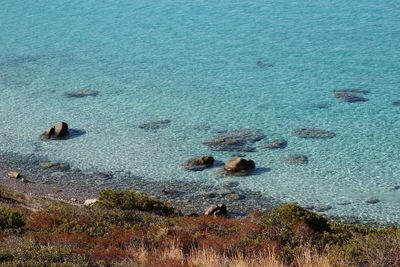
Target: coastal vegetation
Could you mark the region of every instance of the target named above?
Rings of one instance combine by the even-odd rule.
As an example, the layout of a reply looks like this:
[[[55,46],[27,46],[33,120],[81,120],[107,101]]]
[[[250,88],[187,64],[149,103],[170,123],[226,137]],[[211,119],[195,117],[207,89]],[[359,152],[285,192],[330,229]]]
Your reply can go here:
[[[377,228],[358,225],[347,225],[329,221],[320,215],[293,204],[285,204],[275,208],[268,212],[254,212],[243,218],[231,218],[223,216],[190,215],[184,216],[167,204],[144,194],[132,191],[115,191],[107,189],[99,192],[99,200],[90,206],[72,204],[33,197],[25,198],[20,194],[2,189],[0,193],[0,261],[3,266],[175,266],[400,266],[400,229],[394,226]]]

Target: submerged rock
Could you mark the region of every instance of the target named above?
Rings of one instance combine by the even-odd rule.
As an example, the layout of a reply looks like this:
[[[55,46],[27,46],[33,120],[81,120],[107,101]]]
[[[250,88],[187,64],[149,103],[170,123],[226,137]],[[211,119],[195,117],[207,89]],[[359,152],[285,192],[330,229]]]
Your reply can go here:
[[[265,63],[261,60],[258,60],[256,63],[256,65],[260,68],[266,68],[273,67],[273,64],[269,63]]]
[[[335,133],[331,131],[315,128],[299,128],[295,130],[294,129],[293,135],[294,135],[301,138],[312,139],[328,139],[336,137],[336,133]]]
[[[345,102],[351,103],[358,102],[365,102],[369,100],[361,95],[367,91],[362,90],[357,91],[359,90],[352,89],[354,90],[350,90],[336,91],[334,92],[334,96],[339,99]]]
[[[284,160],[286,163],[294,165],[300,165],[307,164],[308,162],[308,157],[304,155],[290,155],[286,157],[285,156]]]
[[[66,137],[69,135],[68,124],[64,122],[59,122],[52,127],[45,131],[40,137],[42,140],[51,139],[61,139]]]
[[[278,140],[273,140],[268,142],[263,146],[264,148],[273,149],[283,149],[287,147],[288,142],[286,140],[282,139],[276,139]]]
[[[39,162],[39,167],[43,169],[51,169],[62,170],[66,170],[70,169],[70,166],[67,164],[51,162],[41,162],[40,164]]]
[[[213,150],[218,151],[230,151],[249,152],[253,152],[255,149],[250,146],[258,141],[262,140],[265,136],[262,132],[258,130],[246,129],[240,129],[234,131],[223,133],[210,140],[205,141],[202,143],[208,146]]]
[[[215,159],[211,156],[200,156],[202,157],[193,158],[189,160],[184,164],[184,168],[188,170],[195,171],[199,171],[203,170],[207,168],[211,168],[213,166]]]
[[[91,96],[93,97],[98,95],[100,93],[99,91],[86,88],[83,88],[76,91],[74,91],[68,92],[64,94],[66,97],[73,98],[79,98]]]
[[[224,170],[229,174],[238,175],[246,175],[251,171],[255,169],[255,164],[253,160],[249,160],[242,158],[238,157],[230,159],[226,162],[224,166]]]
[[[380,200],[376,198],[370,198],[366,200],[366,203],[371,204],[376,204],[380,202]]]
[[[400,100],[395,100],[397,101],[393,101],[392,104],[393,106],[400,107]]]
[[[143,123],[138,126],[140,129],[149,130],[153,130],[160,129],[168,127],[168,126],[171,122],[170,120],[166,119],[165,120],[155,121],[153,122]]]
[[[205,211],[204,215],[213,216],[223,216],[227,215],[227,208],[225,204],[216,204],[211,206]]]

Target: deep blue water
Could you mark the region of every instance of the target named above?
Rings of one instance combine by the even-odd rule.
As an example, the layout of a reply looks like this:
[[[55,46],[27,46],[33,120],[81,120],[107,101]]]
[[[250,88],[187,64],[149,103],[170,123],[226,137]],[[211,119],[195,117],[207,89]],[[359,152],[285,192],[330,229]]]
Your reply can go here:
[[[260,191],[283,201],[296,201],[303,205],[319,203],[333,206],[327,213],[332,215],[361,216],[384,222],[400,222],[400,190],[392,191],[393,186],[400,185],[400,107],[393,106],[392,102],[400,99],[400,2],[395,0],[325,1],[263,1],[259,0],[217,1],[128,1],[0,0],[0,150],[24,154],[35,153],[53,160],[66,161],[86,171],[128,170],[137,175],[156,180],[175,179],[203,181],[218,184],[224,181],[215,169],[199,172],[187,172],[180,165],[190,157],[210,153],[220,160],[228,160],[233,152],[214,152],[201,143],[216,135],[220,131],[247,128],[262,130],[267,138],[255,144],[258,151],[246,154],[260,167],[272,170],[237,179],[241,187]],[[62,142],[39,142],[38,135],[55,122],[64,120],[73,128],[86,130],[85,135]],[[365,96],[370,101],[359,103],[344,103],[334,98],[333,91],[342,88],[361,88],[371,92]],[[292,135],[293,130],[300,127],[315,127],[333,131],[338,135],[334,139],[306,140]],[[87,87],[101,92],[97,97],[65,98],[64,93]],[[303,154],[309,156],[309,164],[298,166],[285,164],[281,158],[291,154]],[[168,119],[172,122],[164,129],[148,131],[138,128],[139,123]],[[290,145],[284,150],[266,150],[261,147],[266,141],[284,137]],[[379,198],[378,204],[366,204],[368,198]],[[198,126],[208,126],[207,130],[199,131]],[[338,205],[348,201],[350,205]]]

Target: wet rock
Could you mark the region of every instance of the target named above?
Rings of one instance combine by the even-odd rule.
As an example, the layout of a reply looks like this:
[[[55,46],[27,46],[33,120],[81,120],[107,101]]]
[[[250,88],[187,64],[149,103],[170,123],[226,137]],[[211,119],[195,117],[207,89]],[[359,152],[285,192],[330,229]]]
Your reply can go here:
[[[343,91],[336,91],[334,94],[335,97],[345,102],[351,103],[360,102],[365,102],[369,100],[361,95],[355,93]]]
[[[225,195],[225,198],[231,201],[236,201],[245,199],[245,195],[239,194],[240,193],[231,192],[233,193],[229,193]]]
[[[230,188],[239,186],[239,182],[235,181],[225,181],[223,185],[223,187],[228,188]]]
[[[138,128],[146,130],[153,130],[162,129],[168,127],[168,126],[171,122],[170,120],[166,119],[165,120],[155,121],[153,122],[143,123],[138,126]]]
[[[82,89],[75,91],[68,92],[64,94],[66,97],[73,98],[79,98],[91,96],[93,97],[97,96],[100,92],[99,91],[86,88],[82,88]]]
[[[251,171],[255,169],[255,164],[253,160],[249,160],[242,158],[238,157],[230,159],[226,162],[224,166],[224,170],[229,174],[240,175],[246,175]]]
[[[273,149],[283,149],[287,147],[288,142],[286,140],[282,139],[276,139],[278,140],[273,140],[268,142],[263,146],[264,148]]]
[[[335,133],[331,131],[315,128],[299,128],[294,130],[293,135],[294,135],[301,138],[310,139],[328,139],[336,137],[336,133]]]
[[[92,199],[89,199],[85,200],[84,204],[85,206],[89,206],[94,204],[99,200],[96,198]]]
[[[380,200],[376,198],[370,198],[366,200],[366,203],[371,204],[376,204],[380,202]]]
[[[202,143],[208,146],[213,150],[218,151],[232,151],[247,152],[251,152],[255,149],[250,146],[258,141],[262,140],[265,137],[260,130],[244,129],[240,129],[234,131],[223,133],[210,140],[204,142]]]
[[[227,215],[227,208],[225,204],[216,204],[211,206],[205,211],[204,215],[213,216],[223,216]]]
[[[21,178],[21,174],[19,172],[13,171],[9,171],[7,174],[8,177],[13,179],[17,179]]]
[[[286,163],[294,165],[303,165],[308,163],[308,157],[304,155],[290,155],[286,157],[285,156],[284,160]]]
[[[184,168],[188,170],[195,171],[201,171],[207,168],[211,168],[213,166],[215,159],[211,156],[200,156],[202,157],[193,158],[189,160],[184,164]]]
[[[69,170],[70,168],[71,167],[67,164],[51,162],[41,162],[40,164],[39,162],[39,167],[43,169],[48,169],[63,170]]]
[[[392,104],[393,106],[400,107],[400,100],[396,100],[398,101],[393,101]]]
[[[45,131],[40,137],[42,140],[53,139],[62,139],[68,136],[69,135],[68,124],[64,122],[59,122],[52,127]]]

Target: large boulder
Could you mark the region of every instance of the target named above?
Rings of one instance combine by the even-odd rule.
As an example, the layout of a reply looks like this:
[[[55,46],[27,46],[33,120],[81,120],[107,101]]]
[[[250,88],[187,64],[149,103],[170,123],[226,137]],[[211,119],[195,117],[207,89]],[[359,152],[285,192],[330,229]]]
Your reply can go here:
[[[199,171],[203,170],[207,168],[211,168],[213,166],[215,159],[211,156],[201,156],[199,157],[190,159],[184,164],[184,168],[188,170],[195,171]]]
[[[204,215],[213,216],[223,216],[227,215],[227,208],[225,204],[216,204],[211,206],[205,211]]]
[[[43,139],[61,139],[67,137],[69,134],[68,124],[64,122],[59,122],[52,127],[47,130],[40,136],[42,140]]]
[[[255,164],[253,160],[248,160],[243,158],[237,157],[236,157],[227,161],[224,166],[224,170],[229,174],[240,175],[246,175],[251,171],[255,169]]]

